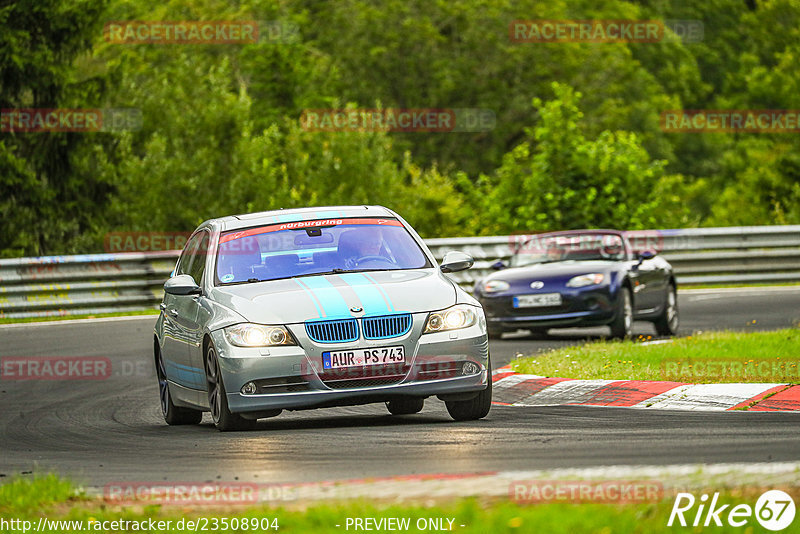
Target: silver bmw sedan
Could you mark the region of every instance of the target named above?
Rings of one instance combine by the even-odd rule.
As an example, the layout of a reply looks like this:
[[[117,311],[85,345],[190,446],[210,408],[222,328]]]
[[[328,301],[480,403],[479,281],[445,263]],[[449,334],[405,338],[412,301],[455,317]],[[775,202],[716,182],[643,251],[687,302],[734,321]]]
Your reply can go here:
[[[471,268],[473,259],[462,252],[450,251],[439,266],[419,235],[397,213],[379,206],[292,209],[233,216],[205,221],[192,233],[165,288],[165,293],[154,335],[154,354],[163,415],[168,425],[197,424],[208,410],[216,427],[222,431],[250,429],[259,418],[274,417],[283,411],[384,402],[392,415],[420,413],[427,397],[437,396],[455,420],[475,420],[487,415],[491,405],[491,379],[486,320],[480,304],[444,274]]]

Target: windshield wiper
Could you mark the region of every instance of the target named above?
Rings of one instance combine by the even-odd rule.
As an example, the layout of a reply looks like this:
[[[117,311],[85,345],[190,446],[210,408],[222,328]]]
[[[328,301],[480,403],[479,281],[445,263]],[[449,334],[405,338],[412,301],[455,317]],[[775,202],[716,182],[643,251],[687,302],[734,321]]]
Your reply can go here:
[[[336,268],[328,271],[314,272],[301,274],[277,278],[262,279],[254,278],[250,278],[246,280],[236,281],[221,284],[223,285],[234,285],[254,283],[282,280],[313,276],[318,276],[336,274],[368,272],[396,270],[410,270],[408,269],[348,269]]]
[[[354,273],[371,272],[380,271],[384,271],[405,270],[396,268],[394,269],[382,269],[378,268],[366,269],[348,269],[336,268],[328,271],[307,273],[306,273],[289,277],[287,278],[295,278],[313,276],[329,275],[334,274]]]
[[[301,277],[314,276],[336,274],[341,274],[346,273],[359,272],[356,270],[336,268],[328,271],[313,272],[296,275],[292,276],[288,278],[297,278]]]

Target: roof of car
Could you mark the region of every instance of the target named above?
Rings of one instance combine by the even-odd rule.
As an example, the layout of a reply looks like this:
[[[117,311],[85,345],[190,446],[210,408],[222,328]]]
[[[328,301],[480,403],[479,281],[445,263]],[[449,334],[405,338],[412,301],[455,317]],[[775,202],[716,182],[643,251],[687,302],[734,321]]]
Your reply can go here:
[[[256,226],[264,224],[290,222],[321,219],[364,217],[395,217],[394,213],[382,206],[336,206],[284,209],[237,215],[216,219],[223,231],[240,228]]]

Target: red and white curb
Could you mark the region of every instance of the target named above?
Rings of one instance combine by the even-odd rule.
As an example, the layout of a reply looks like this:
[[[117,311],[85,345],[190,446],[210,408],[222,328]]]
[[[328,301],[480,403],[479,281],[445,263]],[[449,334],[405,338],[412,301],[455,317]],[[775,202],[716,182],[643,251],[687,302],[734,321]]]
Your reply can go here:
[[[495,405],[526,406],[560,406],[564,405],[605,406],[678,410],[695,410],[718,411],[745,409],[749,411],[800,411],[800,385],[769,383],[740,383],[694,384],[674,382],[627,380],[582,380],[515,373],[507,366],[493,371],[493,399]]]

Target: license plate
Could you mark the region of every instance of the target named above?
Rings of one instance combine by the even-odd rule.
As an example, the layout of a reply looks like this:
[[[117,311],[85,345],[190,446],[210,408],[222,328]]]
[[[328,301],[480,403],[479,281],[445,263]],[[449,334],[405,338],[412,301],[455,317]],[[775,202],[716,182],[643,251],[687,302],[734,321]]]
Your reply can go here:
[[[558,306],[562,304],[562,298],[560,293],[546,293],[545,294],[523,295],[515,296],[513,299],[513,307],[516,308],[541,307]]]
[[[327,351],[322,353],[323,363],[323,369],[333,369],[349,367],[405,363],[404,346],[395,346],[393,347],[386,347],[364,348],[335,351]]]

